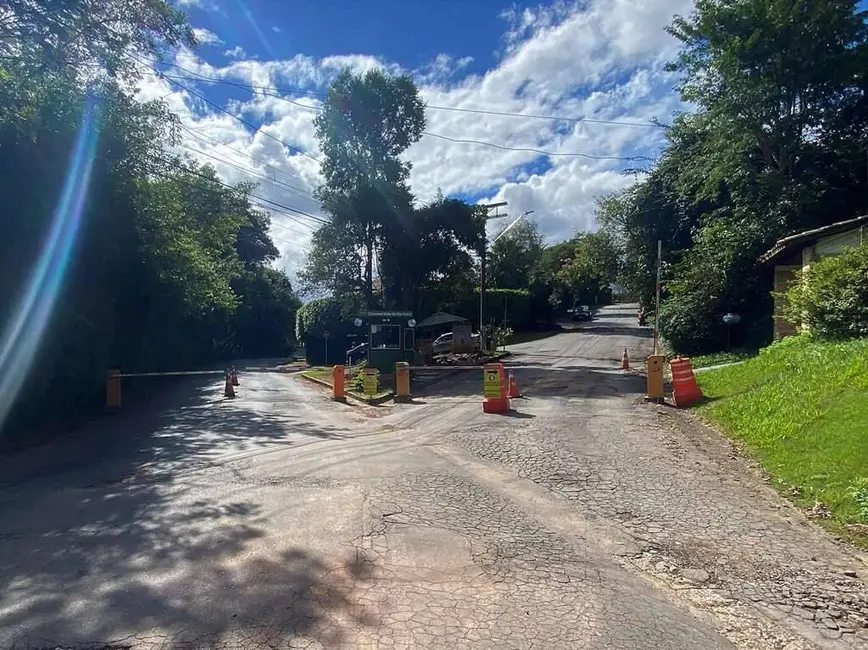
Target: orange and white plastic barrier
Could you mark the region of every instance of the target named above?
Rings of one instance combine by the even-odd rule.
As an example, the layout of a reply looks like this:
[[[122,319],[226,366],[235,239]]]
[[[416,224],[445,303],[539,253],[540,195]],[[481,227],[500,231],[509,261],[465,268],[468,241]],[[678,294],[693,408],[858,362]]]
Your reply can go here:
[[[676,406],[681,407],[689,406],[701,399],[703,395],[696,381],[695,375],[689,358],[683,358],[679,356],[670,361],[670,369],[672,377],[673,395],[673,400]]]

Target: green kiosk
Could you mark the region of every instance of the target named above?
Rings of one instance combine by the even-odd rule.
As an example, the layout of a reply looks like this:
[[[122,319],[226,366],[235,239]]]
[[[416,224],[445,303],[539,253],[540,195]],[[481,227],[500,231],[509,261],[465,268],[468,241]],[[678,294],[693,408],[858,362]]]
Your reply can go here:
[[[353,321],[356,327],[368,326],[368,367],[375,368],[382,373],[390,375],[395,372],[395,362],[407,362],[412,364],[414,360],[415,334],[415,322],[412,311],[371,310],[362,313]]]

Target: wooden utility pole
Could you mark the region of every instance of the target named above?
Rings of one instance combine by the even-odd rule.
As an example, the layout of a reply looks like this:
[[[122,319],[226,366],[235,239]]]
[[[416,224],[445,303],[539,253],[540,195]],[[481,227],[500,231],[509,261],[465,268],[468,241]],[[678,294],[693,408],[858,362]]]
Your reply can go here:
[[[509,215],[497,213],[497,209],[508,205],[507,201],[481,206],[489,210],[495,208],[495,215],[487,215],[483,223],[480,252],[480,301],[479,306],[480,322],[479,326],[480,342],[480,348],[483,352],[487,351],[485,331],[485,303],[487,260],[487,238],[486,225],[488,219],[501,218]]]
[[[653,343],[653,354],[658,355],[659,333],[659,320],[661,284],[662,245],[662,240],[658,240],[657,251],[656,289],[655,308],[654,340]]]

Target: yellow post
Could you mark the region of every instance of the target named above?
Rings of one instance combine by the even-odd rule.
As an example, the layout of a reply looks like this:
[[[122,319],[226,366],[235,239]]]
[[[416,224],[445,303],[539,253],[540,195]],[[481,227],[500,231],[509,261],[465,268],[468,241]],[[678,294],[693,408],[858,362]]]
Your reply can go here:
[[[408,362],[396,362],[396,368],[395,372],[396,378],[396,393],[394,398],[396,402],[408,402],[411,398],[411,392],[410,367]]]
[[[378,370],[374,368],[365,368],[365,374],[363,382],[363,390],[365,395],[372,397],[378,392]]]
[[[106,407],[110,409],[119,409],[121,405],[121,379],[122,375],[120,371],[116,369],[111,369],[107,371],[106,390]]]
[[[646,372],[647,378],[646,395],[646,399],[650,401],[661,401],[664,397],[664,390],[663,373],[665,358],[663,355],[652,355],[646,358]]]

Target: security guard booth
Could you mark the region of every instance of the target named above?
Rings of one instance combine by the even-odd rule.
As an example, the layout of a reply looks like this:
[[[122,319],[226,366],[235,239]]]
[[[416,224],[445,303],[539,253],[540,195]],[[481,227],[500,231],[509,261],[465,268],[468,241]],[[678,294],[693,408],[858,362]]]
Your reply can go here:
[[[368,331],[368,367],[375,368],[385,375],[391,376],[394,372],[396,362],[407,362],[412,364],[414,359],[415,335],[416,322],[411,311],[399,311],[377,310],[363,312],[355,319],[354,324],[359,328],[367,325]]]

